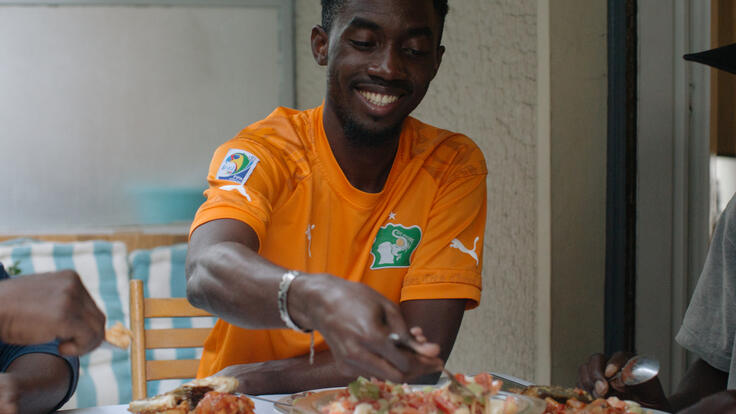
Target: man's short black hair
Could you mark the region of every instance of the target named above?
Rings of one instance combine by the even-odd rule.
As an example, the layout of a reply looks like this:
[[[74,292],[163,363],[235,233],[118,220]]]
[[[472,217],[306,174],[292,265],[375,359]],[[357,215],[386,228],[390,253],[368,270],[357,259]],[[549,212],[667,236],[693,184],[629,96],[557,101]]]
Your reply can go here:
[[[321,0],[322,11],[321,14],[321,26],[328,34],[329,32],[333,21],[335,17],[339,12],[346,0]],[[445,18],[448,12],[448,0],[433,0],[434,7],[440,18],[440,31],[439,38],[441,39]]]

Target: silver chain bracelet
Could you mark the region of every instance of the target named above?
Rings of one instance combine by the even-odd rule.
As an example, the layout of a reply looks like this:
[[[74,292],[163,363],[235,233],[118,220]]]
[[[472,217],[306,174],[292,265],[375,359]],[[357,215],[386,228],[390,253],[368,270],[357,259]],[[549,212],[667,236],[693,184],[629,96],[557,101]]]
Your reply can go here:
[[[306,330],[299,327],[291,318],[289,314],[287,305],[288,293],[291,283],[296,277],[301,276],[301,273],[293,270],[289,270],[283,274],[279,286],[277,300],[278,298],[278,306],[280,317],[287,327],[298,332],[307,333],[311,333],[310,344],[309,362],[311,366],[314,361],[314,330]]]

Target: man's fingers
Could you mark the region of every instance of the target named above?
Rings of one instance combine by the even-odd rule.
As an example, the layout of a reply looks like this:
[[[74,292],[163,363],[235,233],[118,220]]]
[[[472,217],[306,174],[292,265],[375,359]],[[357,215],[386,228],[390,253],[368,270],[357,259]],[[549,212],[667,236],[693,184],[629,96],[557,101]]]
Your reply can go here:
[[[386,379],[398,383],[402,382],[403,374],[385,359],[377,356],[367,350],[361,353],[359,358],[352,358],[344,359],[342,364],[338,364],[338,368],[344,373],[351,376],[360,375],[365,375],[374,376],[380,379]]]
[[[589,364],[584,364],[579,367],[578,372],[578,387],[583,389],[597,396],[601,396],[606,394],[607,390],[607,382],[593,377]],[[602,388],[600,384],[604,385]]]
[[[605,355],[598,353],[590,356],[589,360],[587,365],[589,369],[590,379],[594,381],[601,380],[605,380],[604,369],[607,362],[607,359]]]
[[[415,326],[408,330],[399,309],[394,304],[389,302],[389,306],[385,306],[386,317],[387,323],[392,333],[396,333],[401,337],[400,342],[410,348],[418,354],[430,357],[437,357],[440,352],[440,348],[438,344],[426,342],[428,340],[424,336],[421,328]]]
[[[411,352],[410,350],[403,349],[399,352],[405,353],[404,357],[408,364],[405,370],[398,369],[395,365],[385,358],[367,351],[362,353],[360,358],[355,358],[346,360],[349,366],[350,372],[343,372],[354,375],[370,375],[380,379],[388,380],[399,383],[406,382],[411,379],[423,375],[441,371],[444,365],[440,358],[423,356]]]
[[[609,392],[609,385],[604,375],[604,367],[606,363],[606,357],[602,354],[594,354],[589,357],[588,363],[580,367],[579,374],[580,381],[585,389],[592,393],[595,397],[603,397]]]
[[[74,325],[65,330],[61,335],[59,346],[59,352],[64,355],[68,355],[77,356],[85,354],[91,351],[95,348],[100,345],[104,337],[104,319],[101,320],[94,316],[88,316],[83,321],[75,321]]]
[[[410,328],[410,330],[411,334],[417,342],[422,343],[423,343],[427,342],[427,338],[424,335],[421,327],[417,326]]]
[[[615,352],[608,361],[605,367],[604,374],[606,378],[610,378],[620,371],[623,366],[634,354],[627,352]]]

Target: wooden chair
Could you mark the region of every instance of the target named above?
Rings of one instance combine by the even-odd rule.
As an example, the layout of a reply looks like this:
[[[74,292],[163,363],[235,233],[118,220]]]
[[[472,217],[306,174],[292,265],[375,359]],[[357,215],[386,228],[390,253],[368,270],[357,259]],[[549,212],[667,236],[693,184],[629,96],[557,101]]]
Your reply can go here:
[[[132,396],[134,400],[146,398],[147,394],[147,380],[195,378],[199,362],[195,359],[177,360],[146,360],[146,349],[175,348],[191,348],[202,347],[205,340],[212,328],[156,329],[144,329],[145,318],[182,317],[205,317],[213,315],[205,311],[194,307],[184,298],[143,298],[143,285],[141,280],[130,280],[130,327],[133,334],[131,349]]]

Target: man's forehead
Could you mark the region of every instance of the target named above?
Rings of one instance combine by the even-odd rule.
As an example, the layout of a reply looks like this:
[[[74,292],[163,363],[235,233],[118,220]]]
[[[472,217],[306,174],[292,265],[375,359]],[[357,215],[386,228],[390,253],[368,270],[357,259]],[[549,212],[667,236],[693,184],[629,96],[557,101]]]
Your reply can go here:
[[[439,22],[432,0],[345,0],[344,4],[339,8],[336,18],[344,25],[356,24],[360,26],[371,24],[379,28],[382,22],[389,20],[399,21],[407,26],[427,26],[432,27]]]

